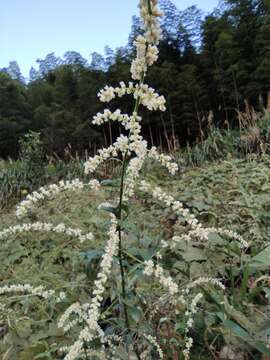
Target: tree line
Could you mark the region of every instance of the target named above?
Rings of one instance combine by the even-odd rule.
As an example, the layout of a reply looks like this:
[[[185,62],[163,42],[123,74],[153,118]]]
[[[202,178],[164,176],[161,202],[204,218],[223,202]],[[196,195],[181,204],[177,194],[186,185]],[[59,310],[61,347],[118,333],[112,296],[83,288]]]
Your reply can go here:
[[[167,112],[163,114],[142,112],[144,118],[143,131],[150,143],[164,147],[170,150],[198,140],[205,135],[210,124],[225,128],[238,126],[238,113],[244,109],[246,102],[256,109],[265,107],[270,89],[270,0],[225,0],[211,13],[206,16],[195,5],[180,12],[171,0],[160,0],[165,15],[162,25],[164,35],[160,47],[160,59],[148,74],[148,83],[165,95],[167,102]],[[102,145],[107,146],[119,133],[119,128],[115,125],[106,124],[101,130],[90,123],[90,119],[104,106],[98,102],[97,93],[106,84],[116,85],[120,78],[127,83],[130,79],[129,69],[134,50],[133,41],[140,32],[140,20],[134,15],[128,43],[123,47],[113,50],[106,46],[104,56],[93,52],[90,62],[75,51],[67,51],[62,59],[52,53],[37,61],[38,68],[31,67],[28,83],[24,78],[16,61],[11,61],[9,66],[0,70],[0,158],[17,157],[19,152],[18,141],[23,135],[31,130],[41,132],[47,154],[63,156],[68,149],[81,155],[86,151],[93,153]],[[130,112],[132,105],[126,97],[115,101],[113,106]]]

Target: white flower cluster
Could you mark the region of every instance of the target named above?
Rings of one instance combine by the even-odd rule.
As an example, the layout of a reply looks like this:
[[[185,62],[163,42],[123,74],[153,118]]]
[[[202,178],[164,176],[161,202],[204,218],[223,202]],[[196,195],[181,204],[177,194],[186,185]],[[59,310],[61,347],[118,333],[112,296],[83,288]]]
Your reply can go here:
[[[165,96],[161,96],[157,93],[156,93],[154,89],[150,87],[146,84],[137,84],[135,88],[134,95],[135,99],[139,98],[141,104],[148,108],[149,111],[156,110],[165,111],[166,109],[166,105],[165,107],[166,101],[164,97]]]
[[[196,227],[193,227],[193,231],[192,229],[188,234],[180,236],[174,236],[172,240],[176,244],[178,243],[176,242],[181,242],[182,240],[189,241],[193,238],[197,238],[202,240],[203,241],[208,240],[210,234],[218,234],[222,236],[228,237],[229,239],[233,239],[239,242],[239,246],[243,249],[247,249],[249,247],[249,243],[244,240],[242,236],[230,230],[219,228],[203,228],[201,224],[198,223]]]
[[[90,174],[96,171],[96,170],[103,162],[107,160],[113,156],[115,157],[119,154],[118,153],[114,145],[109,146],[111,147],[101,149],[99,150],[97,155],[93,157],[90,157],[85,163],[85,174]]]
[[[194,341],[192,337],[187,337],[185,343],[185,349],[183,351],[184,359],[186,360],[190,359],[190,351],[193,345]],[[190,321],[194,321],[191,319],[189,321],[188,319],[188,323]]]
[[[166,167],[171,175],[175,175],[178,170],[178,165],[174,162],[173,162],[171,157],[169,155],[159,154],[156,147],[153,147],[149,150],[148,157],[153,159],[159,162],[165,167]]]
[[[190,283],[186,288],[186,293],[188,293],[190,289],[192,289],[196,287],[205,284],[209,284],[218,287],[223,290],[225,290],[226,289],[223,283],[219,280],[215,278],[205,277],[201,277],[196,280]]]
[[[19,219],[27,215],[28,211],[33,209],[38,203],[46,200],[53,199],[57,195],[65,191],[73,191],[80,190],[87,186],[94,190],[98,190],[100,186],[99,182],[96,180],[91,180],[88,184],[82,183],[79,179],[75,179],[70,181],[61,181],[57,184],[52,184],[45,187],[41,187],[39,190],[35,191],[27,196],[22,202],[17,205],[16,211],[16,215]]]
[[[58,322],[58,327],[63,329],[65,333],[66,332],[67,332],[79,323],[83,322],[86,318],[86,312],[89,308],[90,304],[88,303],[81,305],[78,301],[67,308],[60,318]],[[74,320],[70,320],[70,319],[73,314],[77,315],[77,316]]]
[[[183,204],[179,201],[177,201],[170,195],[169,195],[163,191],[160,187],[154,187],[149,183],[143,180],[140,183],[139,189],[144,192],[149,194],[150,195],[155,199],[163,203],[168,207],[171,207],[174,212],[178,215],[183,217],[192,227],[196,226],[198,223],[198,221],[193,214],[191,214],[189,210],[184,208]]]
[[[154,275],[162,286],[166,289],[168,290],[169,294],[173,297],[177,294],[179,290],[178,286],[173,280],[170,276],[165,276],[164,271],[164,269],[159,265],[154,266],[154,261],[150,260],[145,262],[145,267],[143,273],[147,276],[149,276]]]
[[[92,123],[95,125],[100,125],[105,123],[111,120],[114,121],[120,122],[123,125],[125,125],[130,119],[129,115],[125,114],[122,114],[120,109],[115,110],[117,111],[112,112],[108,109],[105,109],[103,113],[96,113],[98,114],[94,116]]]
[[[114,87],[106,85],[103,89],[99,91],[98,96],[101,102],[109,102],[115,98],[117,96],[121,98],[122,97],[127,94],[132,94],[134,91],[134,83],[130,81],[128,85],[125,84],[125,82],[121,81],[119,87]]]
[[[131,67],[131,74],[133,79],[136,80],[142,80],[142,76],[146,73],[148,66],[152,65],[157,61],[158,57],[158,50],[156,46],[155,45],[151,45],[151,42],[147,42],[146,38],[145,38],[141,35],[139,35],[134,42],[134,46],[136,47],[137,56],[136,57],[132,62]]]
[[[121,337],[114,335],[107,335],[105,336],[102,332],[101,334],[100,333],[101,337],[100,339],[102,343],[101,345],[101,349],[97,350],[93,349],[88,349],[82,348],[77,352],[77,356],[75,357],[79,357],[83,359],[88,359],[97,358],[100,360],[108,360],[106,359],[115,360],[120,360],[120,359],[116,354],[116,347],[113,341],[116,341],[118,344],[122,340]],[[70,352],[71,348],[70,346],[64,346],[59,350],[61,354],[62,355],[66,353]],[[110,353],[110,357],[108,357],[108,350]],[[107,346],[104,345],[106,344]]]
[[[136,50],[137,54],[136,59],[134,59],[131,66],[131,70],[132,78],[136,80],[140,80],[142,76],[147,70],[146,56],[147,46],[146,39],[141,35],[139,35],[133,43],[133,44],[136,48]]]
[[[136,39],[134,43],[137,52],[136,59],[132,62],[131,69],[132,76],[135,80],[139,80],[138,84],[120,82],[120,85],[116,87],[106,85],[98,94],[98,96],[102,102],[111,102],[116,96],[121,97],[127,94],[132,94],[136,102],[135,110],[131,116],[124,114],[118,109],[113,112],[106,108],[103,113],[99,113],[94,117],[93,124],[100,125],[110,120],[120,122],[129,133],[128,137],[121,135],[109,148],[100,150],[96,156],[89,158],[85,164],[85,173],[90,174],[96,171],[97,167],[107,160],[116,157],[121,153],[125,162],[128,156],[129,164],[127,168],[124,195],[125,200],[134,195],[135,181],[138,177],[140,171],[147,156],[158,161],[168,169],[170,173],[174,175],[179,168],[168,155],[159,154],[155,147],[147,151],[147,142],[142,139],[141,132],[141,127],[140,123],[141,119],[137,113],[137,109],[140,104],[151,110],[157,110],[166,111],[165,98],[156,93],[154,89],[143,83],[145,73],[148,67],[154,64],[158,57],[158,50],[156,46],[160,37],[160,30],[158,18],[163,15],[158,9],[156,0],[140,1],[140,8],[145,29],[146,37],[139,35]],[[136,158],[132,159],[131,157],[135,152]]]
[[[94,284],[93,297],[90,303],[87,307],[87,312],[84,314],[78,313],[81,311],[79,305],[74,305],[73,308],[67,310],[62,317],[60,324],[65,324],[70,314],[75,311],[86,321],[86,327],[80,332],[78,340],[69,348],[69,353],[65,356],[65,360],[73,360],[77,358],[82,349],[84,342],[89,342],[94,339],[96,335],[97,335],[104,340],[104,335],[98,324],[98,322],[100,315],[100,309],[103,298],[103,294],[105,290],[105,286],[111,271],[113,261],[113,257],[117,254],[119,239],[117,231],[118,224],[115,216],[111,214],[111,226],[108,232],[109,239],[105,248],[105,252],[102,258],[100,266],[100,271],[97,276],[97,279]],[[67,329],[71,329],[67,323]]]
[[[121,134],[116,140],[116,142],[112,145],[110,147],[99,150],[97,155],[93,157],[89,158],[85,164],[85,173],[88,174],[95,172],[98,167],[107,160],[113,157],[117,157],[118,153],[122,153],[122,156],[129,155],[133,152],[139,156],[145,156],[147,149],[147,145],[146,141],[142,141],[140,134],[141,127],[139,123],[140,118],[134,113],[130,120],[126,125],[126,129],[130,130],[130,136],[128,137]]]
[[[162,286],[168,290],[170,295],[173,296],[175,296],[178,292],[178,286],[173,280],[171,276],[165,276],[163,268],[159,265],[156,265],[155,273],[154,273],[156,278],[157,278]]]
[[[64,292],[60,292],[58,296],[54,290],[47,290],[42,286],[34,287],[28,284],[22,284],[14,285],[14,284],[9,286],[7,285],[0,287],[0,295],[13,294],[13,293],[26,294],[34,296],[40,297],[47,300],[50,299],[54,299],[57,303],[61,302],[65,300],[66,296]]]
[[[126,129],[131,131],[129,137],[121,135],[117,138],[115,143],[109,147],[99,150],[97,155],[88,159],[85,164],[85,173],[88,174],[94,173],[101,164],[112,157],[116,157],[120,151],[123,157],[124,155],[130,156],[133,152],[137,156],[136,160],[132,159],[129,164],[128,171],[129,176],[126,182],[130,184],[129,188],[134,187],[133,183],[138,176],[140,171],[147,156],[148,156],[158,161],[167,168],[170,173],[174,175],[178,168],[177,164],[173,163],[171,157],[157,153],[156,147],[147,151],[147,142],[143,140],[140,134],[141,128],[138,120],[138,116],[134,114],[126,125]]]
[[[144,262],[144,269],[143,271],[144,275],[148,276],[152,276],[155,270],[155,265],[153,261],[151,260],[149,260]]]
[[[114,142],[114,147],[115,147],[117,151],[120,151],[124,156],[127,152],[128,154],[130,142],[128,137],[121,134],[116,140],[115,144]]]
[[[124,193],[124,200],[126,200],[126,201],[133,196],[134,196],[135,192],[136,180],[139,176],[140,171],[142,168],[144,161],[144,157],[136,157],[132,159],[131,159],[128,166],[126,174],[126,179]]]
[[[146,84],[138,84],[134,85],[131,81],[127,86],[124,82],[120,82],[120,86],[115,88],[107,86],[98,93],[99,98],[103,102],[109,102],[115,98],[116,96],[121,97],[127,94],[133,94],[134,98],[136,99],[140,98],[140,103],[146,107],[150,110],[158,110],[165,111],[166,109],[165,105],[166,101],[164,97],[155,92],[155,90]],[[94,118],[93,124],[99,125],[106,121],[110,119],[114,120],[118,116],[117,112],[121,111],[119,110],[115,113],[108,112],[108,110],[105,110],[106,114],[102,114],[98,113]]]
[[[126,126],[126,130],[129,130],[129,138],[130,144],[129,148],[131,152],[133,151],[135,152],[137,156],[144,156],[146,152],[147,148],[147,142],[143,140],[142,136],[141,135],[141,124],[140,126],[141,117],[137,117],[137,113],[133,113],[133,117],[132,115],[131,120]]]
[[[153,188],[152,185],[144,181],[141,181],[140,186],[140,190],[149,194],[153,196],[153,198],[158,200],[162,202],[167,206],[172,208],[172,209],[178,216],[183,217],[186,222],[190,225],[191,229],[188,233],[180,236],[175,236],[172,238],[172,242],[171,246],[174,247],[178,243],[182,241],[189,241],[193,238],[198,238],[203,241],[208,240],[208,238],[211,233],[215,233],[221,235],[226,236],[229,238],[237,240],[242,248],[248,248],[249,244],[238,234],[230,230],[219,228],[204,228],[202,224],[198,221],[194,215],[190,213],[189,209],[184,208],[183,204],[179,201],[177,201],[171,196],[162,191],[160,187]],[[164,248],[166,245],[164,243]]]
[[[212,233],[216,233],[222,236],[222,235],[228,237],[228,238],[233,239],[239,242],[241,247],[244,248],[249,248],[249,244],[248,242],[244,240],[242,236],[236,233],[231,230],[224,229],[220,228],[210,228],[206,230],[210,231],[209,232],[209,234]]]
[[[163,17],[163,12],[158,9],[157,4],[158,0],[140,0],[140,13],[141,17],[143,20],[145,32],[145,35],[147,42],[154,44],[158,44],[161,36],[161,29],[159,21],[159,17]]]
[[[150,344],[154,346],[156,349],[160,359],[163,359],[164,357],[164,356],[163,352],[156,339],[156,338],[151,335],[145,334],[144,333],[144,337],[148,340]]]
[[[194,323],[194,315],[197,313],[198,309],[198,305],[201,300],[202,300],[203,296],[201,293],[198,293],[191,302],[189,310],[186,311],[185,316],[187,317],[186,328],[185,344],[185,348],[183,351],[183,353],[185,360],[188,360],[190,357],[190,351],[194,342],[192,338],[188,335]]]
[[[129,162],[126,173],[126,177],[124,187],[124,200],[126,200],[130,197],[134,195],[136,180],[139,176],[140,172],[145,160],[147,153],[147,142],[142,139],[141,132],[141,125],[137,119],[138,117],[136,113],[134,113],[132,118],[126,129],[130,131],[129,140],[129,149],[126,154],[130,155],[133,151],[136,155],[136,157],[132,158]]]
[[[73,237],[78,238],[81,243],[87,240],[93,240],[93,234],[89,233],[83,234],[80,229],[74,229],[63,224],[53,225],[55,224],[49,223],[36,222],[34,223],[26,223],[12,226],[1,231],[0,232],[0,240],[2,240],[19,233],[35,231],[61,233]]]

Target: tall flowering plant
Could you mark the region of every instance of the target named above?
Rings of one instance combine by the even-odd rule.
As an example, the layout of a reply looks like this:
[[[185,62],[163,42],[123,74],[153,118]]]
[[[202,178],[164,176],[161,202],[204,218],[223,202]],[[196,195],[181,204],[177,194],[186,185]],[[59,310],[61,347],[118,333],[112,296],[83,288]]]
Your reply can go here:
[[[148,158],[157,161],[174,176],[179,168],[170,156],[159,153],[155,147],[149,148],[141,133],[141,118],[139,114],[140,105],[150,110],[166,111],[165,99],[145,83],[148,69],[158,60],[158,46],[161,36],[161,28],[159,22],[162,14],[157,5],[157,0],[140,0],[139,7],[144,29],[144,36],[139,35],[134,42],[136,56],[131,65],[131,74],[133,81],[127,84],[121,81],[118,87],[106,86],[97,94],[103,103],[109,103],[117,97],[134,96],[134,108],[131,114],[122,113],[120,109],[113,111],[106,109],[94,117],[93,124],[100,125],[110,121],[115,121],[121,124],[127,134],[117,138],[115,143],[107,148],[101,149],[96,156],[88,159],[85,164],[85,173],[91,176],[105,160],[114,158],[121,161],[121,174],[116,205],[101,204],[100,208],[110,213],[110,225],[107,233],[108,239],[101,259],[99,272],[93,286],[90,302],[82,303],[77,302],[68,307],[59,319],[59,326],[66,333],[70,333],[74,339],[73,343],[61,348],[65,360],[83,359],[163,359],[167,350],[156,324],[160,313],[176,320],[180,318],[185,325],[177,344],[179,355],[188,360],[193,341],[191,334],[195,317],[203,298],[203,293],[197,290],[205,285],[217,287],[223,292],[224,286],[218,278],[202,277],[189,282],[178,283],[163,266],[162,262],[166,253],[174,251],[179,243],[194,240],[204,243],[208,240],[209,234],[215,233],[237,241],[241,249],[249,246],[241,236],[231,231],[212,228],[205,228],[183,204],[164,192],[161,188],[153,186],[140,177],[142,167]],[[132,255],[134,267],[138,273],[137,282],[149,284],[148,278],[152,279],[152,292],[145,297],[141,297],[134,284],[129,282],[128,271],[129,262],[124,244],[126,230],[125,221],[129,213],[130,199],[137,193],[145,193],[177,214],[179,228],[184,221],[186,232],[177,234],[169,241],[162,241],[146,260]],[[104,183],[92,179],[86,184],[76,179],[72,181],[62,181],[58,184],[46,186],[31,194],[17,206],[16,214],[18,218],[24,218],[41,202],[52,198],[65,191],[76,191],[88,188],[97,192]],[[38,231],[60,233],[77,238],[81,242],[92,241],[94,237],[92,233],[84,233],[79,229],[70,228],[62,224],[56,225],[49,223],[36,222],[17,225],[0,232],[0,240],[19,232]],[[42,288],[34,289],[30,284],[0,288],[0,293],[20,292],[27,291],[44,298],[56,295],[53,291],[46,291]],[[105,295],[114,276],[120,284],[120,291],[105,300]],[[58,303],[65,297],[62,292],[57,298]],[[145,293],[145,288],[141,284],[141,290]]]

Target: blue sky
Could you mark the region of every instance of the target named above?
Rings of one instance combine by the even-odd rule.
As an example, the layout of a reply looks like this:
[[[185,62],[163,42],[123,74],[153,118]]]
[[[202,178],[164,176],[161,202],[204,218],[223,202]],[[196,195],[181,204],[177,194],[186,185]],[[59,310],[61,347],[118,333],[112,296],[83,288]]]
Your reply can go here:
[[[96,51],[102,53],[105,45],[115,48],[126,44],[131,22],[131,16],[138,13],[137,4],[139,0],[0,0],[0,67],[7,66],[10,60],[17,60],[22,70],[23,74],[27,76],[31,65],[35,65],[36,58],[44,58],[48,53],[53,52],[58,56],[62,56],[68,50],[76,50],[89,60],[90,53]],[[205,11],[211,11],[217,4],[219,0],[174,0],[175,5],[180,9],[196,4]]]

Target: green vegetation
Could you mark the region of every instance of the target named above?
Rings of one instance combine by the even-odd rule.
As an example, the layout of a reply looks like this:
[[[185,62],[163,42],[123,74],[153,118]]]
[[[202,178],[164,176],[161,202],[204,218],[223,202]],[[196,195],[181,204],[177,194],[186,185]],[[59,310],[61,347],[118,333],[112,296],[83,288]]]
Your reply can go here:
[[[152,170],[149,180],[163,187],[170,188],[173,195],[191,209],[205,225],[232,229],[243,235],[251,245],[250,251],[239,260],[233,245],[229,248],[220,237],[213,237],[207,246],[200,244],[181,249],[180,253],[176,252],[176,259],[169,258],[164,261],[175,278],[194,278],[203,274],[224,279],[227,288],[225,298],[221,293],[210,288],[205,289],[206,300],[197,316],[196,321],[199,326],[194,329],[196,341],[192,359],[209,359],[223,350],[225,343],[240,358],[242,352],[251,359],[260,359],[261,342],[268,342],[269,320],[269,280],[268,273],[270,197],[269,167],[270,161],[269,155],[263,157],[247,159],[233,159],[211,163],[202,167],[182,171],[181,175],[171,179]],[[13,360],[41,358],[48,359],[58,359],[55,344],[67,343],[68,339],[56,326],[57,320],[66,306],[76,301],[86,302],[91,294],[91,288],[97,272],[97,266],[104,244],[108,218],[103,216],[96,206],[105,201],[112,201],[110,190],[105,188],[102,192],[96,193],[86,192],[66,193],[40,207],[36,214],[37,219],[54,223],[63,222],[71,226],[93,231],[95,238],[94,242],[81,245],[76,241],[59,235],[25,234],[15,236],[2,246],[0,265],[2,282],[22,283],[41,284],[51,288],[64,289],[68,295],[66,304],[45,304],[40,300],[35,300],[28,297],[15,297],[1,299],[10,309],[2,314],[1,331],[4,340],[0,344],[0,353]],[[136,223],[131,225],[134,236],[125,239],[125,249],[133,256],[139,256],[144,259],[159,239],[168,238],[174,232],[174,218],[170,212],[152,203],[151,199],[139,196],[132,204],[132,219],[136,219]],[[166,320],[166,308],[163,308],[164,314],[157,337],[170,355],[178,348],[174,339],[181,337],[181,324],[175,324]],[[15,223],[13,212],[3,212],[1,218],[1,229]],[[143,289],[143,295],[153,291],[150,284]],[[130,277],[133,278],[132,265],[130,264]],[[142,316],[134,310],[134,318]],[[170,340],[167,332],[171,333]]]
[[[1,219],[0,228],[1,251],[0,256],[0,359],[7,360],[61,359],[68,360],[153,360],[244,359],[265,360],[270,358],[270,318],[269,235],[270,205],[269,58],[269,23],[268,2],[261,0],[226,0],[217,11],[203,19],[195,6],[180,14],[169,0],[160,1],[166,13],[162,28],[165,35],[161,42],[160,13],[156,0],[140,0],[139,5],[144,33],[135,18],[128,48],[121,50],[107,62],[96,54],[91,66],[76,53],[66,53],[64,64],[51,53],[40,63],[39,73],[32,71],[31,83],[25,85],[16,62],[0,72],[0,96],[5,100],[0,105],[0,155],[7,160],[0,162]],[[98,90],[99,101],[110,103],[110,108],[96,114],[90,128],[90,135],[84,130],[89,126],[88,117],[100,109],[94,96]],[[167,96],[168,112],[165,99],[148,86],[147,79]],[[167,149],[173,157],[158,151],[154,144]],[[130,73],[134,83],[127,83],[131,59]],[[100,89],[107,82],[116,86]],[[149,115],[145,109],[162,113]],[[144,139],[145,133],[152,147]],[[179,143],[188,145],[180,149]],[[100,131],[92,125],[100,125]]]
[[[0,161],[0,207],[7,206],[9,202],[14,203],[18,197],[22,197],[43,185],[60,181],[61,179],[70,180],[76,178],[85,179],[83,164],[84,161],[77,156],[73,157],[71,153],[67,150],[65,160],[56,156],[52,157],[44,157],[45,151],[43,141],[41,142],[39,134],[33,132],[23,138],[20,143],[25,143],[32,151],[30,155],[24,155],[25,150],[21,147],[19,160]],[[221,130],[212,126],[209,128],[207,138],[200,142],[192,146],[188,146],[176,152],[174,155],[180,168],[188,168],[192,167],[205,166],[207,162],[216,161],[233,158],[247,158],[247,157],[265,154],[270,155],[270,121],[269,112],[266,110],[263,116],[250,124],[246,124],[242,131],[236,130]],[[98,174],[107,177],[111,177],[113,173],[120,172],[115,163],[103,167]],[[154,165],[150,163],[150,167]],[[27,156],[30,157],[27,161]]]
[[[20,148],[20,158],[17,160],[2,161],[0,164],[0,208],[6,206],[11,205],[13,201],[23,197],[27,194],[48,183],[53,183],[63,179],[73,179],[77,177],[84,178],[83,165],[83,161],[70,155],[66,161],[58,158],[51,158],[46,160],[44,153],[44,148],[43,143],[40,138],[40,134],[35,132],[31,132],[25,135],[19,142]]]
[[[226,358],[224,354],[237,354],[238,358],[261,359],[262,354],[269,354],[266,346],[269,334],[268,305],[270,292],[268,270],[269,241],[270,193],[269,168],[270,162],[268,128],[269,119],[267,115],[256,123],[260,135],[254,148],[254,140],[241,146],[241,137],[245,139],[254,132],[254,127],[246,129],[241,136],[239,132],[221,132],[213,128],[210,137],[203,142],[176,155],[181,173],[172,178],[153,163],[148,161],[143,170],[144,177],[154,185],[169,189],[171,194],[183,203],[206,226],[233,230],[241,235],[251,246],[241,257],[234,242],[230,244],[217,235],[212,235],[206,243],[182,244],[171,254],[164,258],[163,263],[177,281],[185,283],[202,275],[222,279],[226,287],[225,297],[220,291],[207,286],[203,288],[205,298],[195,319],[196,323],[192,335],[196,340],[191,359]],[[57,326],[57,321],[66,307],[77,301],[84,303],[91,296],[91,292],[106,239],[109,218],[104,211],[97,209],[100,203],[116,201],[115,194],[110,187],[104,187],[100,193],[82,190],[67,192],[41,206],[30,216],[29,220],[50,222],[56,224],[61,223],[93,232],[95,240],[90,243],[79,244],[77,240],[61,235],[51,235],[39,233],[19,234],[3,242],[0,261],[0,272],[3,284],[16,283],[28,283],[65,291],[68,299],[62,304],[46,303],[42,300],[24,296],[2,297],[2,306],[6,305],[0,322],[2,338],[0,345],[0,353],[8,359],[21,360],[40,358],[55,360],[59,358],[59,347],[71,341],[70,336],[65,334]],[[147,196],[140,194],[132,201],[129,217],[137,221],[125,224],[129,235],[125,237],[124,248],[129,255],[128,278],[132,284],[136,284],[138,275],[133,269],[132,257],[147,260],[160,239],[169,239],[178,229],[172,212],[155,203]],[[153,318],[157,331],[156,336],[165,354],[171,359],[178,354],[183,323],[170,320],[170,310],[164,305],[161,320]],[[66,163],[60,161],[44,166],[46,176],[37,171],[35,187],[62,179],[84,178],[82,163],[77,158]],[[11,164],[1,163],[2,173],[8,174],[7,169],[15,164],[19,167],[14,184],[23,176],[19,169],[27,169],[29,158],[36,159],[39,165],[41,160],[38,154],[42,154],[38,134],[31,134],[20,143],[25,145],[21,160]],[[2,211],[0,231],[17,222],[10,202]],[[13,204],[24,188],[29,189],[22,180],[12,194]],[[149,293],[155,291],[150,284],[144,286],[137,285],[142,297],[147,297]],[[132,321],[138,321],[143,315],[135,309],[129,309]],[[112,177],[112,169],[100,169],[98,178]],[[109,302],[112,294],[108,293],[103,303]]]

